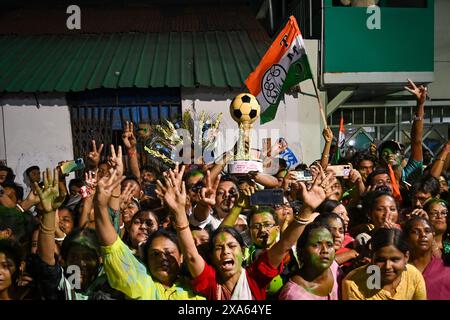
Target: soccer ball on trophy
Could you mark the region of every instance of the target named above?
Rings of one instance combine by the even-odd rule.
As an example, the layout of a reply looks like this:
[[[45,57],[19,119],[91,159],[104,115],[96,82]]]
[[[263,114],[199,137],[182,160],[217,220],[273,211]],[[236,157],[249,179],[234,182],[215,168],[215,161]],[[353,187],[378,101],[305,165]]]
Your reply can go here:
[[[241,93],[233,99],[230,105],[230,112],[231,116],[239,125],[239,135],[237,145],[234,156],[235,160],[228,163],[228,172],[233,174],[244,175],[251,171],[263,172],[263,168],[262,161],[255,159],[251,153],[251,134],[252,124],[258,119],[260,112],[260,105],[254,96],[248,93]]]
[[[230,112],[233,119],[240,124],[242,123],[246,123],[250,124],[256,121],[259,116],[260,112],[260,106],[256,98],[252,95],[248,93],[241,93],[234,98],[230,105]]]

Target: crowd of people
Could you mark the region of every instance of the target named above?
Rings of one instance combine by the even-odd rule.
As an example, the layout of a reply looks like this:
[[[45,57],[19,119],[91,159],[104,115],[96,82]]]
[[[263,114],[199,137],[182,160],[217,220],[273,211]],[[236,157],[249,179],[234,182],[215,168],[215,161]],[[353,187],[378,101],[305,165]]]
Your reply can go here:
[[[25,170],[31,185],[25,190],[14,182],[14,172],[4,165],[0,169],[0,299],[93,300],[147,299],[152,300],[326,300],[352,299],[399,300],[450,299],[450,243],[448,213],[447,157],[450,150],[450,140],[430,164],[424,166],[422,136],[426,88],[410,82],[408,89],[417,101],[411,132],[410,152],[406,153],[403,145],[394,141],[386,141],[368,150],[358,152],[350,159],[342,158],[340,164],[352,163],[352,169],[341,177],[330,163],[333,135],[329,127],[324,129],[325,146],[321,158],[311,164],[288,168],[278,159],[280,166],[275,174],[257,172],[235,175],[226,172],[227,162],[235,156],[232,149],[212,163],[177,164],[168,171],[160,172],[153,167],[140,166],[133,123],[126,123],[120,146],[111,145],[106,160],[101,157],[104,146],[92,140],[92,148],[85,160],[87,165],[82,179],[67,180],[60,166],[40,172],[38,165]],[[262,190],[278,189],[283,191],[283,201],[264,205],[251,204],[251,196]],[[312,179],[299,179],[296,171],[310,171]]]

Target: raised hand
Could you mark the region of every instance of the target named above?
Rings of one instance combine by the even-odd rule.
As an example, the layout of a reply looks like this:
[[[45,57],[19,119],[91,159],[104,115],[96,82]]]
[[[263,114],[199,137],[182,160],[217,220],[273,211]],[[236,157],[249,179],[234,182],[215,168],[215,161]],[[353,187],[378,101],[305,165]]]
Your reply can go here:
[[[115,171],[117,176],[121,177],[123,175],[124,171],[124,167],[122,157],[122,149],[119,145],[118,150],[117,155],[115,151],[114,145],[110,144],[110,156],[108,162],[109,165],[111,169],[110,170],[110,174],[112,169],[113,170]]]
[[[112,195],[113,191],[126,177],[117,174],[117,170],[115,168],[109,177],[107,176],[102,177],[97,183],[97,189],[95,195],[95,200],[99,207],[108,207],[108,202]]]
[[[201,189],[199,197],[199,203],[209,206],[214,206],[216,203],[215,199],[216,195],[216,191],[220,182],[220,175],[217,176],[214,180],[214,182],[211,182],[211,175],[209,170],[208,169],[206,176],[206,178],[205,187]]]
[[[54,169],[53,178],[49,168],[47,168],[43,173],[43,178],[44,186],[42,189],[37,182],[34,182],[34,186],[37,193],[41,202],[42,206],[46,213],[52,212],[56,210],[61,204],[59,200],[59,185],[58,187],[59,180],[59,176],[58,172],[56,168]]]
[[[413,81],[409,79],[408,80],[408,86],[403,87],[408,91],[415,96],[416,100],[421,104],[425,103],[426,98],[427,94],[427,88],[422,85],[419,87],[417,87]]]
[[[134,126],[133,122],[126,121],[126,122],[122,136],[122,139],[125,146],[128,150],[136,147],[137,142],[136,138],[134,134]]]
[[[329,196],[333,193],[332,185],[337,181],[333,173],[329,172],[326,176],[321,166],[317,165],[319,169],[319,175],[315,179],[310,189],[308,191],[304,182],[299,182],[298,185],[300,185],[300,196],[303,201],[304,205],[314,210],[316,208]]]
[[[418,208],[416,209],[415,209],[410,213],[406,216],[408,216],[408,218],[415,216],[418,216],[423,218],[429,220],[429,217],[426,211],[422,209]]]
[[[164,201],[171,211],[177,215],[180,214],[185,214],[186,200],[187,200],[185,183],[181,181],[181,188],[178,187],[178,182],[173,171],[171,169],[168,174],[164,175],[164,186],[159,179],[157,182],[157,187],[156,192],[159,198],[163,199]]]
[[[97,167],[100,162],[101,156],[102,151],[104,146],[105,145],[101,144],[99,149],[97,149],[95,140],[92,140],[92,151],[88,153],[88,158],[94,167]]]
[[[356,183],[360,181],[362,181],[362,177],[359,171],[355,169],[351,169],[353,170],[350,170],[349,177],[350,181],[355,184]]]
[[[84,191],[82,188],[82,192],[86,192],[86,196],[82,194],[83,198],[87,197],[91,197],[92,198],[95,194],[97,183],[96,174],[98,170],[93,171],[89,170],[89,171],[85,173],[85,187]]]
[[[327,143],[331,143],[333,139],[333,135],[332,131],[330,127],[326,127],[325,129],[324,127],[322,134],[324,138]]]
[[[120,207],[121,211],[123,211],[127,208],[129,204],[132,200],[133,194],[136,188],[136,185],[128,184],[127,184],[123,191],[121,193],[119,198],[120,202]]]
[[[255,185],[248,185],[250,186],[241,189],[239,193],[239,198],[236,200],[235,205],[235,206],[243,208],[247,208],[250,207],[250,203],[249,199],[251,195],[255,193],[257,190]]]

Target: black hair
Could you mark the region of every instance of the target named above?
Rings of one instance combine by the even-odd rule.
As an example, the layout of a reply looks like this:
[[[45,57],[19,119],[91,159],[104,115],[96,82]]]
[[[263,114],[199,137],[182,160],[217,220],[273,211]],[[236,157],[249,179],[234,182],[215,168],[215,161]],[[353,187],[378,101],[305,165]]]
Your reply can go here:
[[[375,156],[368,152],[358,152],[352,157],[351,161],[354,167],[354,168],[358,169],[359,168],[359,164],[363,161],[371,161],[375,167],[377,163],[377,159]]]
[[[155,219],[157,224],[157,228],[159,225],[159,218],[157,214],[152,210],[146,209],[147,210],[142,209],[135,213],[131,219],[131,223],[138,218],[138,215],[144,214],[146,213],[150,213]]]
[[[71,233],[67,235],[62,244],[61,249],[61,254],[62,258],[66,261],[69,253],[71,249],[74,245],[80,245],[89,249],[98,257],[101,257],[100,251],[100,247],[97,235],[94,229],[88,228],[75,228]]]
[[[58,210],[63,210],[63,209],[67,210],[72,217],[73,221],[74,228],[76,226],[78,226],[78,214],[76,214],[76,211],[70,207],[66,206],[63,207]]]
[[[3,185],[4,188],[10,188],[14,190],[16,197],[18,201],[22,201],[23,200],[24,192],[23,187],[19,185],[16,183],[8,181],[5,181],[5,183]]]
[[[388,192],[384,190],[377,190],[366,193],[362,199],[362,204],[363,210],[368,216],[370,213],[374,208],[379,198],[383,196],[388,196],[394,200],[396,204],[397,209],[398,211],[398,205],[391,193]]]
[[[306,248],[308,241],[309,238],[312,232],[317,229],[324,229],[328,230],[331,235],[331,232],[328,225],[319,220],[314,220],[314,221],[306,226],[303,232],[297,241],[296,247],[298,259],[301,260],[301,257],[304,252],[306,252]]]
[[[431,229],[434,233],[434,229],[431,223],[426,219],[422,217],[418,216],[414,216],[409,219],[402,225],[402,229],[406,237],[408,237],[411,232],[414,222],[421,221],[427,224]]]
[[[234,183],[237,188],[238,184],[238,180],[235,176],[228,174],[221,176],[220,183],[227,181]]]
[[[329,212],[333,212],[335,208],[342,204],[342,203],[336,200],[328,199],[326,199],[317,207],[315,211],[320,213],[321,214]]]
[[[4,253],[6,257],[12,259],[15,265],[15,270],[11,275],[12,281],[12,285],[15,285],[16,281],[18,278],[20,273],[19,270],[21,262],[24,258],[23,251],[21,247],[18,242],[15,241],[10,239],[0,239],[0,253]]]
[[[209,251],[211,254],[215,251],[213,250],[214,246],[215,238],[221,233],[225,232],[229,234],[235,238],[238,242],[240,245],[242,250],[244,250],[245,244],[243,239],[241,235],[235,228],[227,226],[225,226],[217,229],[211,234],[210,239],[209,247],[210,249]]]
[[[254,206],[256,207],[251,207],[251,211],[247,218],[247,219],[249,226],[251,222],[254,215],[263,213],[267,213],[271,214],[274,220],[276,225],[280,224],[279,223],[278,216],[273,208],[268,206],[257,206],[259,207]]]
[[[297,165],[294,169],[296,171],[304,171],[308,169],[308,168],[307,164],[303,163],[301,163]]]
[[[75,178],[73,179],[71,179],[68,185],[69,189],[69,191],[72,186],[77,186],[75,187],[81,188],[84,184],[83,180]]]
[[[369,174],[366,180],[366,185],[368,186],[372,185],[372,181],[376,175],[385,174],[389,176],[389,172],[388,169],[380,167],[377,167]]]
[[[172,242],[176,245],[181,255],[181,250],[178,239],[176,233],[175,233],[161,228],[149,236],[143,248],[143,260],[145,265],[147,266],[148,264],[148,251],[150,247],[153,240],[159,237],[163,237],[166,238]]]
[[[147,171],[152,173],[156,176],[158,174],[157,170],[153,167],[149,165],[144,165],[141,169],[142,173],[143,171]]]
[[[438,179],[430,175],[426,175],[426,176],[421,177],[419,181],[414,182],[412,186],[412,191],[411,193],[413,194],[417,192],[430,193],[432,197],[436,197],[440,192],[440,184]]]
[[[8,167],[4,165],[0,165],[0,171],[6,171],[7,173],[6,177],[5,182],[14,182],[15,178],[15,175],[12,169],[13,168]]]
[[[40,169],[39,166],[33,165],[35,166],[32,166],[28,167],[25,171],[26,176],[28,177],[29,175],[32,170],[38,170],[40,173]]]
[[[325,213],[321,213],[315,220],[316,221],[326,225],[330,228],[329,221],[334,219],[335,220],[339,220],[343,226],[344,234],[346,233],[345,223],[343,219],[338,214],[331,212],[323,212]]]
[[[20,240],[25,234],[25,226],[24,215],[15,208],[9,208],[3,207],[0,211],[0,230],[11,229],[13,235],[16,240]]]
[[[370,240],[372,252],[376,253],[375,252],[385,247],[392,245],[404,254],[406,254],[410,249],[406,237],[405,233],[401,230],[397,228],[380,228],[375,230]]]

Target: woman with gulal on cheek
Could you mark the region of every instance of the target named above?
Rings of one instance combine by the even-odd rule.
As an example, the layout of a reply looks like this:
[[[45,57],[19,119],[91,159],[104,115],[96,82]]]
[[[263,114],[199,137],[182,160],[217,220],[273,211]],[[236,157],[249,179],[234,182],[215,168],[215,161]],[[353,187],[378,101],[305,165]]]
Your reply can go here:
[[[304,205],[296,217],[295,222],[291,223],[283,233],[280,240],[262,254],[251,264],[246,268],[242,268],[243,254],[243,243],[241,238],[234,228],[220,226],[212,236],[212,265],[207,264],[198,252],[190,231],[185,209],[186,193],[186,188],[181,178],[183,169],[179,173],[177,168],[167,174],[164,185],[158,181],[158,194],[175,215],[176,226],[182,250],[192,277],[194,290],[211,300],[264,300],[266,296],[266,287],[272,280],[276,276],[282,272],[284,258],[303,231],[306,225],[313,221],[316,216],[314,209],[332,192],[331,185],[335,179],[333,175],[326,176],[323,169],[315,180],[311,189],[307,190],[305,185],[301,182],[301,195]]]
[[[349,273],[342,283],[342,298],[345,300],[426,300],[427,298],[425,283],[424,279],[420,271],[412,265],[408,264],[409,254],[409,247],[404,234],[401,230],[394,228],[391,229],[383,228],[376,230],[372,237],[371,242],[373,254],[372,257],[372,262],[368,265],[360,267]]]
[[[297,243],[297,252],[299,263],[299,271],[286,283],[281,292],[279,298],[281,300],[338,300],[338,285],[337,281],[339,270],[338,264],[335,261],[335,249],[333,235],[326,225],[316,221],[307,226],[304,232]]]

